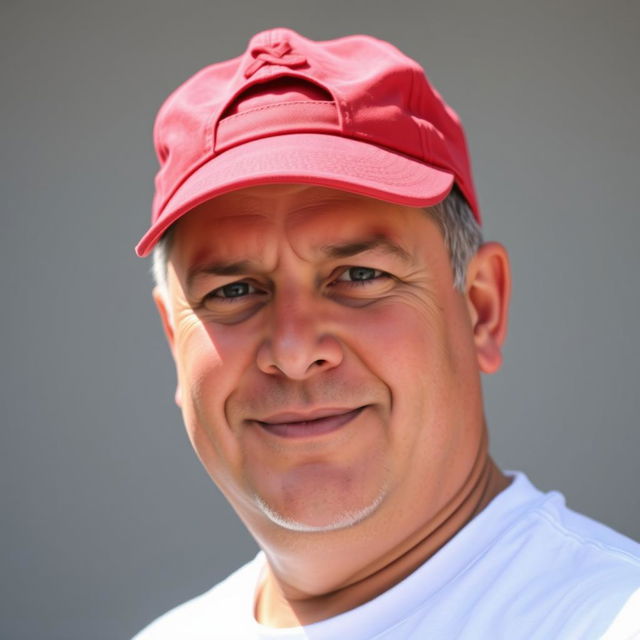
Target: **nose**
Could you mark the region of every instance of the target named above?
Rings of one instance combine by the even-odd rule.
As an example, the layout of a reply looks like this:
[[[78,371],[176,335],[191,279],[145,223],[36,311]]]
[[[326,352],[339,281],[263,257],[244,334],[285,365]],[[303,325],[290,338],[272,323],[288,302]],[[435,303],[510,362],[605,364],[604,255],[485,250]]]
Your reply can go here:
[[[271,303],[267,332],[258,349],[257,356],[257,366],[263,372],[272,375],[283,375],[290,379],[303,380],[338,366],[343,360],[343,350],[339,341],[329,330],[329,324],[324,319],[320,308],[321,304],[308,297],[300,295],[296,296],[284,292],[276,295]]]

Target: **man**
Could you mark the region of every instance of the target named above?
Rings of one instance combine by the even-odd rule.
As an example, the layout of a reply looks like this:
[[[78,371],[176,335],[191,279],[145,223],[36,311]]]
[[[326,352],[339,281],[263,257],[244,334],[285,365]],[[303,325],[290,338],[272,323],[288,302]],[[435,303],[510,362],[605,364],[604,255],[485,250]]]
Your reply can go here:
[[[212,590],[159,618],[138,639],[191,638],[622,638],[640,634],[640,545],[568,509],[559,493],[542,494],[521,474],[503,474],[489,456],[479,374],[500,368],[510,286],[508,258],[502,245],[481,242],[478,207],[463,130],[457,116],[431,87],[421,68],[388,43],[362,36],[315,43],[286,28],[256,34],[242,56],[204,69],[174,92],[157,115],[155,142],[160,162],[152,224],[136,249],[142,257],[155,249],[156,301],[178,372],[177,400],[196,454],[262,549],[258,557]]]

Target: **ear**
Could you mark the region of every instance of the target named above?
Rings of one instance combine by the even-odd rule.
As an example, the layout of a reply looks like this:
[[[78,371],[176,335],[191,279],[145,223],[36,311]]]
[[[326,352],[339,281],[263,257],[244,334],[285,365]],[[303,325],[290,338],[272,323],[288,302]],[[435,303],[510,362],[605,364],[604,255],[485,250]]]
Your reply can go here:
[[[175,353],[174,330],[173,322],[166,297],[161,288],[157,286],[153,288],[152,296],[158,310],[166,337],[173,357],[175,362]],[[180,385],[178,380],[175,395],[175,402],[180,408],[182,405]]]
[[[508,307],[511,289],[511,276],[507,250],[499,243],[491,242],[481,246],[468,265],[465,291],[473,332],[479,367],[485,373],[495,373],[502,365],[502,346],[506,338],[508,319]]]

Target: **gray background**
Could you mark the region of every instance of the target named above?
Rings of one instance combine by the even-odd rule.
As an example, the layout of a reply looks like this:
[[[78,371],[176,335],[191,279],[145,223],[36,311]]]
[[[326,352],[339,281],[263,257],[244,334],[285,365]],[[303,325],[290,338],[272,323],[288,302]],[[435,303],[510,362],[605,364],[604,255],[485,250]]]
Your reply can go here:
[[[255,546],[199,466],[189,446],[173,401],[173,368],[149,294],[148,265],[133,256],[133,246],[147,224],[155,164],[150,142],[154,114],[167,93],[204,64],[240,54],[254,31],[286,24],[317,40],[363,31],[388,39],[419,61],[466,124],[488,237],[504,242],[511,251],[515,288],[504,370],[484,382],[495,457],[505,468],[523,468],[542,489],[561,488],[570,505],[640,539],[638,460],[640,266],[638,198],[640,147],[640,8],[636,0],[375,2],[325,0],[321,2],[108,1],[42,2],[2,0],[0,12],[2,229],[0,234],[1,330],[0,404],[4,416],[0,468],[2,492],[0,637],[10,639],[125,639],[165,609],[207,588],[255,552]]]

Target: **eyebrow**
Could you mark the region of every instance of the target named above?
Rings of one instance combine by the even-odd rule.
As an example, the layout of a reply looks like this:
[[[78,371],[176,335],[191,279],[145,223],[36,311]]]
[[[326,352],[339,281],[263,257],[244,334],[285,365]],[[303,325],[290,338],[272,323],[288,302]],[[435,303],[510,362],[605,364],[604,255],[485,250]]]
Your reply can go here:
[[[189,269],[186,277],[187,287],[190,290],[195,280],[202,275],[242,275],[256,270],[256,264],[249,260],[239,260],[231,262],[225,261],[213,262],[205,264],[198,264]]]
[[[338,244],[334,244],[324,245],[320,247],[320,252],[330,258],[338,259],[351,257],[369,251],[376,250],[380,250],[400,258],[404,262],[409,263],[413,262],[412,255],[399,245],[394,242],[385,235],[376,235],[370,238],[361,241]]]
[[[325,257],[333,259],[342,259],[352,257],[368,251],[379,250],[399,257],[403,262],[410,263],[414,261],[410,253],[384,235],[377,235],[361,241],[323,245],[318,249]],[[188,289],[191,289],[196,279],[204,275],[217,275],[221,276],[236,275],[241,275],[261,270],[258,264],[250,260],[240,260],[236,261],[221,261],[195,265],[188,271],[186,279]]]

